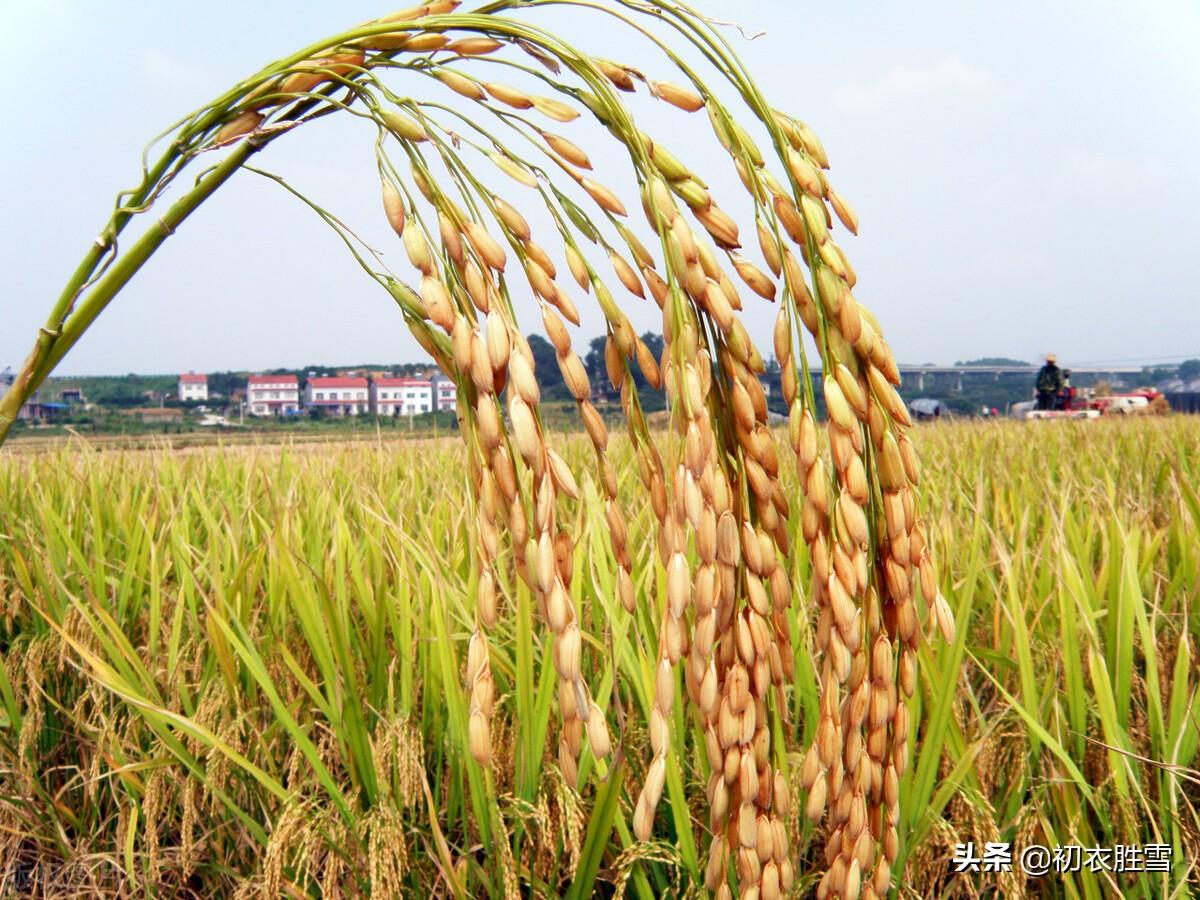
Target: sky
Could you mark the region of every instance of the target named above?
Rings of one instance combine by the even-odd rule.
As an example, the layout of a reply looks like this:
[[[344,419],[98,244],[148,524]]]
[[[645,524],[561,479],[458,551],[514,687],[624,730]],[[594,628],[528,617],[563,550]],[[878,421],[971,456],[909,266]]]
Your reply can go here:
[[[806,121],[822,139],[832,163],[829,179],[859,212],[860,235],[836,234],[859,276],[855,295],[876,313],[899,361],[942,363],[994,355],[1033,360],[1053,350],[1062,364],[1169,361],[1200,355],[1200,5],[1188,0],[1025,2],[796,3],[777,0],[695,0],[708,15],[743,26],[726,32],[771,103]],[[6,0],[0,38],[0,210],[0,367],[18,368],[59,291],[106,219],[117,190],[136,184],[141,148],[157,133],[269,62],[360,21],[393,11],[386,4],[216,0],[200,4],[67,0]],[[61,375],[151,373],[418,361],[422,356],[390,298],[362,273],[327,227],[275,183],[242,171],[186,222],[107,309],[58,368]],[[283,137],[255,159],[340,217],[402,274],[412,276],[381,214],[372,127],[360,120],[338,115]],[[639,125],[700,173],[754,244],[745,193],[701,114],[690,116],[644,97],[628,101]],[[649,76],[678,80],[665,60],[591,12],[563,7],[538,10],[536,18],[591,53],[642,68]],[[600,179],[620,193],[640,226],[631,168],[602,130],[581,121],[551,128],[588,147]],[[746,323],[761,348],[769,350],[773,308],[746,292]],[[653,302],[619,296],[639,331],[661,327]],[[482,166],[481,176],[511,202],[528,201],[527,190]],[[599,314],[576,292],[583,315],[579,345],[602,330]],[[536,233],[562,264],[561,246],[546,219],[530,216]],[[405,73],[391,87],[424,98],[431,82]],[[541,330],[531,302],[517,307],[529,331]]]

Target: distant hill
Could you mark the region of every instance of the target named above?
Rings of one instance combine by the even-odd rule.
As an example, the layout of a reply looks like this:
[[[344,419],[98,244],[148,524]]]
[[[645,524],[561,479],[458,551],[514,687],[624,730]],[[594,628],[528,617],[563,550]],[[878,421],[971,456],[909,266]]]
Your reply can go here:
[[[954,362],[954,365],[959,367],[968,366],[1031,366],[1033,364],[1026,361],[1001,357],[988,357],[971,360]]]

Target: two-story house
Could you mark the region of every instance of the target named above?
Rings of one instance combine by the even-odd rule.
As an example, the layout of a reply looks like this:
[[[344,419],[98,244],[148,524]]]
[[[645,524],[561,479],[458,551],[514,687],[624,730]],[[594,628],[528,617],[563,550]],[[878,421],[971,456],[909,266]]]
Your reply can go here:
[[[370,392],[371,399],[370,404],[371,412],[377,416],[414,415],[433,411],[434,407],[432,385],[429,379],[406,377],[379,377],[372,380]]]
[[[307,379],[305,393],[305,405],[331,415],[353,415],[369,413],[369,388],[367,379],[362,377],[311,377]]]
[[[300,407],[299,382],[295,375],[251,375],[248,379],[245,404],[247,412],[254,416],[285,415],[297,414]]]
[[[179,375],[177,395],[179,402],[208,401],[208,394],[207,375],[191,372]]]
[[[449,378],[439,371],[434,374],[431,380],[431,385],[433,397],[434,409],[438,411],[452,411],[456,410],[457,390],[455,383]]]

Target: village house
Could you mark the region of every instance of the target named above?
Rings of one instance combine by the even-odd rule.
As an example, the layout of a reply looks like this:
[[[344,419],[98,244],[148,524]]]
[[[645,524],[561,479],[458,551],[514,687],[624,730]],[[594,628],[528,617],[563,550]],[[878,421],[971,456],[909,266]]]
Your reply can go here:
[[[305,405],[310,408],[318,409],[329,415],[354,415],[369,413],[369,389],[367,379],[362,377],[309,377],[306,384]]]
[[[50,403],[45,401],[42,391],[38,390],[34,392],[18,410],[18,419],[24,421],[44,421],[50,419],[56,414],[66,409],[65,404]],[[7,367],[0,375],[0,399],[13,387],[14,376]]]
[[[207,375],[190,372],[179,375],[177,397],[180,402],[193,402],[198,401],[202,402],[208,400]]]
[[[51,402],[45,399],[42,390],[36,390],[19,409],[17,416],[18,420],[33,422],[44,422],[59,417],[68,410],[68,405],[60,402]],[[0,391],[1,396],[5,391]]]
[[[438,371],[431,379],[431,387],[434,404],[433,408],[438,411],[456,411],[457,388],[453,381]]]
[[[370,409],[373,414],[379,416],[412,415],[426,413],[433,410],[433,400],[432,383],[427,379],[407,377],[379,377],[372,380],[370,391]]]
[[[300,403],[298,378],[293,375],[249,375],[246,392],[246,410],[252,416],[293,415],[299,412]]]

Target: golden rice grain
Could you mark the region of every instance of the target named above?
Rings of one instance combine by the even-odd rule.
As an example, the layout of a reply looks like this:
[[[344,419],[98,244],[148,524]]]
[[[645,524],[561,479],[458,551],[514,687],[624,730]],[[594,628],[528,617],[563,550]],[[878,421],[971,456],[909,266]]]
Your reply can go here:
[[[428,140],[428,135],[423,125],[409,117],[393,110],[380,110],[378,114],[386,128],[399,139],[411,142],[422,142]]]
[[[679,108],[689,112],[694,112],[704,107],[704,100],[697,94],[687,89],[672,83],[663,81],[649,81],[650,92],[655,96]]]
[[[501,42],[491,38],[481,37],[467,37],[450,41],[444,48],[450,52],[464,56],[474,56],[492,53],[504,46]]]
[[[627,212],[625,207],[618,197],[606,187],[584,176],[580,181],[580,185],[600,207],[615,215],[626,216]]]

